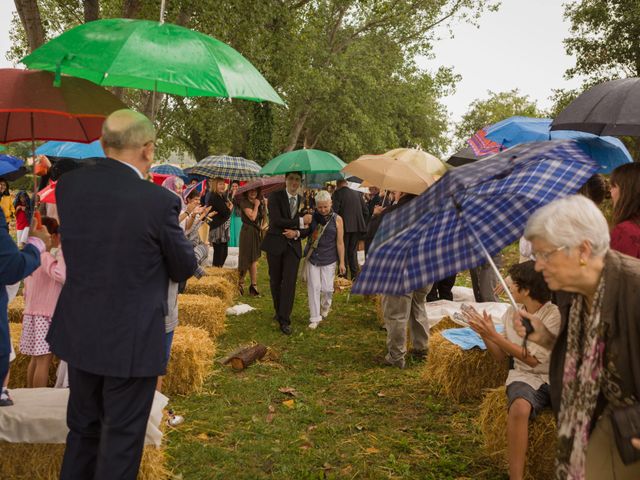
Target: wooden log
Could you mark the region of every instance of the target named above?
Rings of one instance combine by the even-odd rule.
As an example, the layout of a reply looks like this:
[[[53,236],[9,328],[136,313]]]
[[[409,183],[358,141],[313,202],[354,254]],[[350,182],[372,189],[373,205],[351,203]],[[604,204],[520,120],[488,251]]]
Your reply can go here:
[[[242,350],[228,360],[234,370],[240,371],[246,368],[258,360],[262,359],[266,355],[267,347],[261,344],[258,344]]]

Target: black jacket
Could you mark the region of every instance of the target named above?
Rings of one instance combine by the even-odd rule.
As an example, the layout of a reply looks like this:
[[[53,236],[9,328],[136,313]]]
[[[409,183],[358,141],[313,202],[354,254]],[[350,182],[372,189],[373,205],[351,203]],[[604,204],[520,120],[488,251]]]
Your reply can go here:
[[[372,216],[368,226],[367,232],[364,238],[365,242],[369,245],[371,244],[384,217],[391,212],[401,207],[416,197],[418,195],[409,194],[405,194],[397,203],[386,208],[381,214]]]
[[[365,220],[368,216],[368,211],[362,195],[358,192],[347,187],[342,187],[334,192],[332,199],[333,203],[333,210],[342,217],[344,224],[344,233],[363,233],[367,231],[366,221]]]
[[[302,215],[301,210],[303,207],[303,200],[302,196],[298,195],[298,210],[292,219],[291,217],[288,196],[286,190],[272,192],[268,199],[269,227],[261,246],[262,250],[270,254],[279,255],[283,254],[287,248],[292,248],[298,257],[302,256],[301,240],[309,235],[309,228],[300,229],[300,219]],[[300,238],[293,240],[287,239],[283,234],[285,229],[300,230]]]
[[[67,173],[60,178],[56,190],[62,246],[67,270],[66,281],[59,298],[47,339],[54,354],[79,369],[98,375],[121,377],[150,377],[165,374],[165,317],[167,313],[168,280],[183,281],[190,277],[196,268],[196,261],[191,243],[186,238],[178,223],[181,202],[176,195],[158,186],[143,180],[126,164],[110,159],[102,159],[95,164]]]
[[[212,211],[218,212],[212,219],[209,223],[210,228],[213,229],[218,227],[223,224],[229,219],[231,214],[231,210],[227,207],[226,197],[219,194],[215,192],[210,192],[208,196],[206,205],[212,207]]]

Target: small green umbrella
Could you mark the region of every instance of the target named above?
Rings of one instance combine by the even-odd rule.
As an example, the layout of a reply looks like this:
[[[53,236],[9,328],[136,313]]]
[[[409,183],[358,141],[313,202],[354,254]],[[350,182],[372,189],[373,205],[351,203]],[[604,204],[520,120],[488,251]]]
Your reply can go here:
[[[288,172],[297,171],[304,173],[326,173],[341,172],[339,171],[347,165],[336,156],[328,152],[319,150],[309,149],[303,149],[284,153],[271,160],[261,169],[260,174],[265,175],[277,175],[284,174]]]
[[[43,45],[20,61],[30,68],[56,72],[58,80],[60,73],[85,79],[102,86],[136,88],[188,97],[201,96],[236,98],[260,102],[265,101],[284,104],[282,99],[252,64],[233,48],[210,36],[172,24],[143,20],[121,19],[103,19],[83,24],[67,31]]]

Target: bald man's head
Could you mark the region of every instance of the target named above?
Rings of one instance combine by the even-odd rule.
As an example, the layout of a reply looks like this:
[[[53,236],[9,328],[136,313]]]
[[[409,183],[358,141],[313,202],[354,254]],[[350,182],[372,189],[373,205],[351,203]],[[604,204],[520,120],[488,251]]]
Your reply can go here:
[[[142,147],[151,142],[155,142],[155,130],[150,120],[143,114],[127,109],[123,109],[114,112],[108,116],[103,124],[102,131],[102,144],[104,149],[122,150]]]

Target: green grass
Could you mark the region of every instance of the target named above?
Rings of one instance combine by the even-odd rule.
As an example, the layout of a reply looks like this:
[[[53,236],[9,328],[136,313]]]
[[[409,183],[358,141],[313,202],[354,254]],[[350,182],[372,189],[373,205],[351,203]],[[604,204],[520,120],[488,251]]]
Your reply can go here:
[[[223,356],[238,346],[254,341],[267,345],[272,351],[268,360],[254,365],[239,374],[212,361],[213,373],[201,395],[172,398],[171,406],[186,417],[186,422],[168,433],[168,451],[171,467],[177,478],[197,479],[502,479],[507,477],[483,458],[479,434],[474,424],[477,405],[460,405],[438,398],[424,384],[420,377],[423,364],[411,363],[405,371],[377,366],[373,358],[385,352],[385,332],[378,327],[372,303],[357,295],[348,300],[345,293],[336,293],[331,315],[314,331],[307,329],[306,284],[299,282],[293,316],[293,335],[287,337],[280,333],[274,320],[264,259],[260,268],[259,288],[263,295],[259,298],[245,297],[241,300],[256,307],[256,311],[237,317],[229,317],[227,331],[219,338],[218,355]],[[296,389],[296,398],[278,391],[285,387]]]

